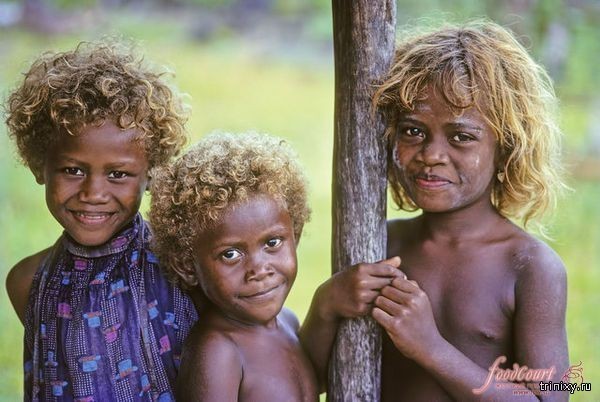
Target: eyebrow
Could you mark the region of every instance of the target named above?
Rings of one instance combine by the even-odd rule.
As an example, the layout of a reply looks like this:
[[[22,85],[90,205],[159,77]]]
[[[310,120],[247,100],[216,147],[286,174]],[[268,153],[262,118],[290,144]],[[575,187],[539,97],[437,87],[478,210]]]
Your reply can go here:
[[[226,246],[237,246],[245,243],[245,240],[235,236],[230,236],[232,237],[221,239],[223,240],[213,246],[214,248],[218,248]],[[265,236],[268,234],[274,234],[276,235],[282,232],[288,232],[293,233],[293,227],[290,225],[289,229],[285,226],[280,224],[276,224],[266,229],[259,237]]]
[[[76,165],[89,166],[89,163],[84,162],[76,158],[71,157],[65,154],[57,154],[55,159],[68,163],[72,163]],[[124,158],[117,161],[108,164],[104,166],[107,168],[118,168],[130,165],[136,162],[132,159]]]
[[[398,122],[401,123],[406,123],[421,124],[425,124],[422,120],[414,118],[409,115],[404,115],[403,117],[399,118]]]
[[[483,127],[476,125],[470,124],[466,122],[457,121],[459,122],[455,122],[447,124],[447,126],[458,129],[468,129],[472,131],[480,132],[483,131]]]
[[[483,131],[483,126],[471,124],[465,121],[458,120],[450,123],[444,124],[444,126],[456,129],[467,129],[471,131],[474,131],[478,133]],[[409,123],[417,125],[427,125],[425,120],[418,119],[413,117],[409,115],[406,115],[398,120],[398,123],[401,124]]]

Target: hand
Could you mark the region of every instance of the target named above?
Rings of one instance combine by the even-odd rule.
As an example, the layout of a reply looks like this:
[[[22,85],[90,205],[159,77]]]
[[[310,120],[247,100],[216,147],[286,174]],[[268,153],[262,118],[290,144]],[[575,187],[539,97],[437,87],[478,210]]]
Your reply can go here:
[[[416,281],[400,278],[395,278],[390,285],[383,288],[380,295],[376,298],[372,312],[373,318],[383,327],[398,350],[406,357],[418,361],[422,357],[426,357],[443,338],[437,328],[428,296],[418,285]]]
[[[374,263],[360,263],[335,274],[324,283],[318,290],[322,308],[321,315],[327,319],[332,320],[340,318],[354,318],[366,315],[371,311],[375,298],[379,295],[382,288],[392,283],[395,278],[406,278],[405,274],[398,269],[401,261],[399,257],[392,258]]]

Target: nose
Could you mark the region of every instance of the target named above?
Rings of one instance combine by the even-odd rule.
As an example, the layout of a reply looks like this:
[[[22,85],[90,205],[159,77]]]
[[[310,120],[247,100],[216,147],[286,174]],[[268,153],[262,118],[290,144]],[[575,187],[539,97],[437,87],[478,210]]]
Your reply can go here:
[[[421,149],[416,157],[417,160],[428,166],[432,166],[448,163],[448,143],[445,136],[432,136],[423,142]]]
[[[106,188],[106,184],[102,177],[97,177],[92,175],[88,175],[83,182],[80,189],[79,194],[79,201],[92,204],[99,204],[104,203],[108,201],[108,193]]]
[[[246,271],[246,275],[245,277],[246,281],[260,281],[274,274],[274,269],[269,259],[264,256],[256,256],[250,262]]]

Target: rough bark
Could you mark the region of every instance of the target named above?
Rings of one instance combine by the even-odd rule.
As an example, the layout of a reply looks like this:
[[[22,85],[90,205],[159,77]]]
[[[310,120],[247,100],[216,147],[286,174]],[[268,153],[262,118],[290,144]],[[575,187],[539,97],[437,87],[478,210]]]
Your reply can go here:
[[[373,86],[387,70],[393,56],[396,12],[395,0],[333,0],[333,18],[335,69],[335,110],[333,184],[333,234],[332,265],[334,273],[360,262],[374,262],[384,258],[386,250],[386,153],[383,139],[384,125],[380,115],[372,112],[371,101]],[[380,397],[381,336],[378,328],[371,318],[344,321],[339,329],[330,364],[328,397],[329,401],[377,401]]]

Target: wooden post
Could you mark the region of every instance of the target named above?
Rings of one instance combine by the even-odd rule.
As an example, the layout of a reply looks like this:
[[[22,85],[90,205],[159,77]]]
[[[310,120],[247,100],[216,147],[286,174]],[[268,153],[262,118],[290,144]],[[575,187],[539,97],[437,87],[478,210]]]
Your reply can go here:
[[[396,10],[395,0],[332,0],[335,66],[335,112],[333,180],[333,234],[332,265],[334,273],[359,262],[374,262],[386,257],[386,153],[383,138],[384,126],[381,115],[371,113],[371,98],[374,83],[387,71],[393,56],[394,47]],[[381,343],[380,331],[371,318],[344,321],[338,331],[329,369],[328,401],[378,401],[380,397]]]

